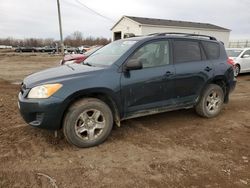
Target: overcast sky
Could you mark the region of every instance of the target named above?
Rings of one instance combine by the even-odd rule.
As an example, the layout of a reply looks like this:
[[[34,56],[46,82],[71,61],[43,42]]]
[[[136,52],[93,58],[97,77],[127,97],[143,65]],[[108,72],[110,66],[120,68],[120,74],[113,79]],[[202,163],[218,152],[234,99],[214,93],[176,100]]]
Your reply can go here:
[[[231,39],[247,38],[250,39],[250,0],[123,0],[60,0],[62,17],[63,31],[64,37],[77,30],[82,32],[86,38],[88,36],[93,36],[97,37],[101,36],[111,38],[111,33],[110,28],[124,15],[144,17],[189,21],[210,23],[224,27],[232,30],[231,35]],[[56,0],[0,0],[0,38],[10,37],[21,38],[27,38],[31,37],[40,38],[52,38],[59,39],[59,31],[57,9],[57,5]],[[93,9],[99,13],[111,19],[104,18],[95,14],[79,3],[78,1]]]

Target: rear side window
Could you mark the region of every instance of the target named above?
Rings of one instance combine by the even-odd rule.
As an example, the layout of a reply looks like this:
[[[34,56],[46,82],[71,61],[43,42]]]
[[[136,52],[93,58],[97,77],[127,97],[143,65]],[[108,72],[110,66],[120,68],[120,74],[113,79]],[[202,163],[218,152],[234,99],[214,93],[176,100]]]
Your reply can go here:
[[[202,41],[202,43],[206,52],[206,53],[208,57],[208,59],[218,59],[220,54],[220,48],[218,43],[210,42],[208,42]]]
[[[174,53],[174,57],[175,63],[179,63],[195,61],[201,61],[202,59],[201,51],[200,47],[199,42],[195,41],[181,40],[177,40],[173,42]]]

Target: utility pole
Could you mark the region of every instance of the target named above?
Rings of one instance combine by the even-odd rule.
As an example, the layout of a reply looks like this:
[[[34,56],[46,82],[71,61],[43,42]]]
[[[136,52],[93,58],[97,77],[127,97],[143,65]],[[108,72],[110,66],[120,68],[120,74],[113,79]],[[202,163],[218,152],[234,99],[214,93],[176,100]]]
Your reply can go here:
[[[61,48],[61,53],[64,54],[64,50],[63,37],[62,30],[61,15],[60,8],[60,4],[59,0],[57,0],[58,11],[59,25],[60,34]]]

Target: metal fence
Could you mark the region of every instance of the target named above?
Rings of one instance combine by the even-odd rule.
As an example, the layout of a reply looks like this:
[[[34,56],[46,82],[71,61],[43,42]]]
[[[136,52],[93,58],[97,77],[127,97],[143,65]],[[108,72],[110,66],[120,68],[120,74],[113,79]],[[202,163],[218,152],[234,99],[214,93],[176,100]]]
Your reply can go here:
[[[250,40],[236,40],[232,41],[229,41],[229,43],[228,47],[231,48],[243,48],[250,47]]]

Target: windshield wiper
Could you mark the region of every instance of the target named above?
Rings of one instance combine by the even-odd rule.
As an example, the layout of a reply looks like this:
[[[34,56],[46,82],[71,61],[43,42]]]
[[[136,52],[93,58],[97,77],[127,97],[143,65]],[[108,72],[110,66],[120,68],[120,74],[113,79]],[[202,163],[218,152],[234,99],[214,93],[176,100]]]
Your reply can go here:
[[[65,65],[73,70],[75,70],[73,67],[68,64]]]
[[[93,65],[87,62],[83,62],[83,65],[92,66],[93,66]]]

